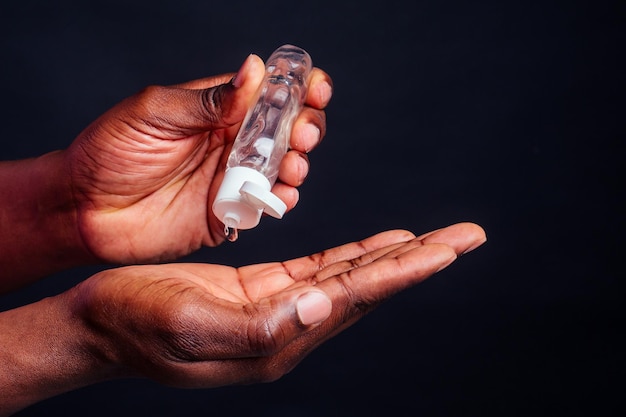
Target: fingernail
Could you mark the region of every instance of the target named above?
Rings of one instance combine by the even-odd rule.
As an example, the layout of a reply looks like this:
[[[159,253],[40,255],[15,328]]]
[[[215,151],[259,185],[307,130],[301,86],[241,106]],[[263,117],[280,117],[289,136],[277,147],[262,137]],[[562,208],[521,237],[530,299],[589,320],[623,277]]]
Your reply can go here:
[[[299,162],[298,173],[300,177],[299,181],[301,185],[304,181],[305,181],[308,175],[310,169],[310,165],[309,160],[306,156],[305,154],[302,154],[298,152],[297,154],[299,157]]]
[[[324,106],[325,107],[329,102],[332,96],[333,89],[331,85],[327,82],[324,82],[324,88],[320,89],[320,98]]]
[[[325,293],[317,291],[310,291],[300,296],[296,303],[296,310],[300,321],[302,325],[307,326],[319,323],[328,318],[332,310],[332,303]]]
[[[238,88],[242,85],[245,78],[243,75],[247,69],[248,64],[251,58],[252,54],[250,54],[242,64],[236,75],[235,75],[231,81],[231,83],[233,87]]]
[[[305,143],[305,152],[308,153],[319,143],[321,134],[320,130],[317,126],[310,124],[304,125],[304,137],[303,139]]]

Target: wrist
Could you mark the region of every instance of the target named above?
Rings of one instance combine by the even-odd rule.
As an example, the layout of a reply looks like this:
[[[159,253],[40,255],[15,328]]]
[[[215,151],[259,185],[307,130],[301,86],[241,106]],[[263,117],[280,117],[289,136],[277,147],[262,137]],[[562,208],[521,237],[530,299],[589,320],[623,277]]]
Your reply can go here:
[[[20,286],[49,274],[71,267],[87,264],[95,261],[83,244],[76,222],[76,210],[73,200],[68,171],[63,151],[55,151],[33,159],[1,163],[0,170],[2,174],[0,185],[1,202],[0,207],[0,225],[3,232],[0,238],[0,293]]]
[[[118,377],[115,367],[102,347],[101,340],[89,327],[77,312],[78,296],[74,289],[63,294],[12,310],[0,313],[0,341],[3,347],[0,353],[0,416],[8,415],[42,400],[82,387],[113,378]]]

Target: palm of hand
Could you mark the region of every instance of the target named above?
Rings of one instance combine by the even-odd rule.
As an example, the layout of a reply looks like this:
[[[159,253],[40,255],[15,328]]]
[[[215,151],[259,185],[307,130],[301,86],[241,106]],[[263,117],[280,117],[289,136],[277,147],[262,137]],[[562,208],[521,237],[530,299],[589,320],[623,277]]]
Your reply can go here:
[[[128,123],[114,135],[106,135],[107,124],[97,126],[100,131],[86,137],[74,153],[76,171],[72,174],[79,212],[79,221],[91,249],[103,260],[125,263],[154,262],[173,259],[187,254],[204,244],[214,245],[223,240],[219,223],[208,208],[210,193],[214,193],[216,171],[227,150],[224,143],[232,138],[226,128],[209,133],[201,133],[177,139],[155,137]]]
[[[102,272],[80,285],[81,299],[86,301],[82,310],[90,325],[99,329],[113,345],[123,347],[123,355],[113,355],[126,371],[128,376],[147,376],[162,383],[193,387],[210,387],[245,381],[273,380],[296,365],[305,355],[292,353],[287,345],[305,330],[293,317],[298,289],[307,285],[314,275],[312,265],[304,265],[303,260],[293,260],[290,267],[310,269],[299,279],[286,270],[288,263],[269,263],[236,268],[219,265],[195,264],[175,264],[125,267]],[[275,368],[273,354],[279,352],[288,359],[278,360],[285,366],[290,363],[289,369]]]
[[[77,222],[88,249],[102,261],[127,264],[170,260],[187,254],[203,245],[215,245],[223,241],[223,229],[207,207],[220,182],[215,173],[223,171],[228,144],[232,142],[247,105],[246,97],[250,96],[258,84],[251,82],[236,91],[227,82],[229,77],[214,77],[178,87],[151,87],[117,105],[97,120],[82,133],[68,150],[67,162],[77,211]],[[226,108],[217,108],[212,97],[226,90],[230,92],[230,104],[223,104]],[[211,109],[220,114],[221,120],[211,120],[207,113]],[[206,107],[202,105],[205,101],[211,102]],[[196,103],[190,111],[190,103]]]
[[[76,287],[81,306],[77,310],[79,316],[103,337],[107,357],[128,375],[143,375],[173,386],[208,387],[245,382],[271,381],[289,371],[318,345],[353,323],[384,300],[396,293],[418,283],[452,262],[458,254],[465,253],[485,241],[484,231],[474,224],[459,224],[417,237],[406,231],[391,231],[305,257],[284,262],[253,265],[240,268],[202,264],[179,264],[136,266],[103,271]],[[299,300],[312,292],[321,291],[333,302],[329,317],[303,324]]]

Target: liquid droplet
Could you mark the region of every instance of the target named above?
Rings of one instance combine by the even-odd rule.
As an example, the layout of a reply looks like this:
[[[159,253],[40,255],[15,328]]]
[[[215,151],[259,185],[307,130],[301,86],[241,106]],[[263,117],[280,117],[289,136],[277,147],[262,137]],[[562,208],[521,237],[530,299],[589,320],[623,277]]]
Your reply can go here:
[[[226,226],[225,225],[224,232],[227,240],[231,242],[233,242],[237,240],[238,236],[238,229]]]

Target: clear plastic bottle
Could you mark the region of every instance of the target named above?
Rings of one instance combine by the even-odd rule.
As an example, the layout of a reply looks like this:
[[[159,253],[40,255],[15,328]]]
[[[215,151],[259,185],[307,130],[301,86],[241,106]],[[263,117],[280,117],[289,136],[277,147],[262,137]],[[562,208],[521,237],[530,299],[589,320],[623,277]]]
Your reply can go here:
[[[306,95],[307,81],[313,64],[308,53],[301,48],[291,45],[283,45],[272,53],[266,63],[266,72],[253,104],[247,113],[233,145],[227,164],[225,175],[213,205],[213,213],[224,223],[226,237],[230,240],[236,240],[239,229],[249,229],[255,227],[259,222],[263,212],[280,219],[286,210],[286,205],[270,191],[277,178],[280,164],[289,147],[289,140],[293,123],[301,109]]]

